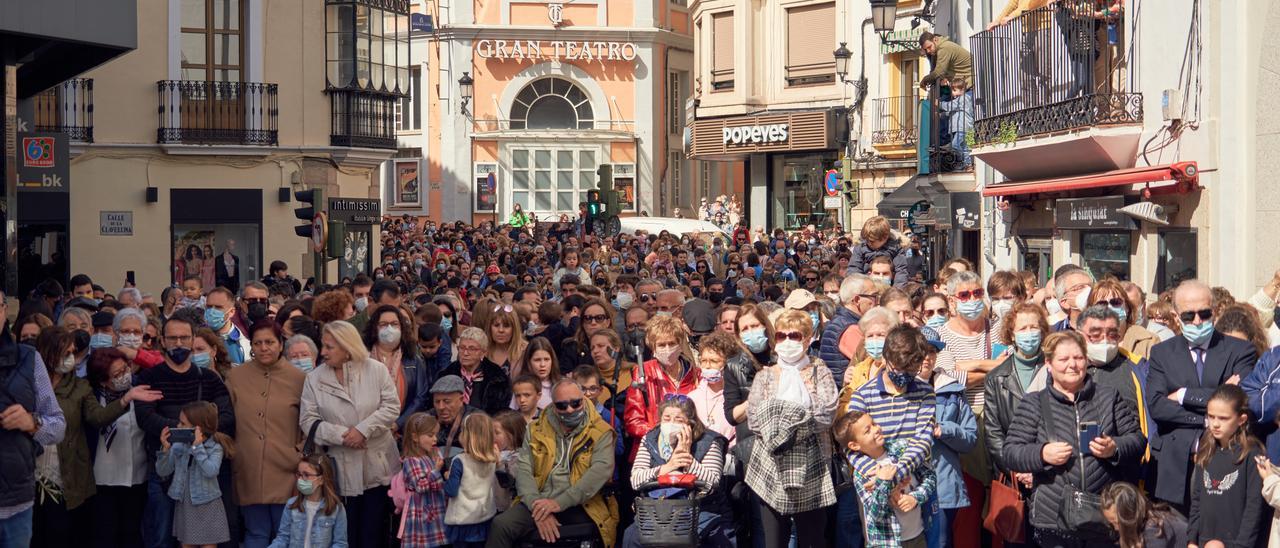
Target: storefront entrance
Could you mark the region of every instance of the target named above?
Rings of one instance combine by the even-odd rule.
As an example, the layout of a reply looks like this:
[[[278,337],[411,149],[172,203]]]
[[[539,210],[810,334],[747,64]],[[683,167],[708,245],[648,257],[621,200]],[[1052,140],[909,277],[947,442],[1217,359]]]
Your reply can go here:
[[[775,159],[776,173],[770,190],[772,215],[770,226],[793,230],[800,229],[811,224],[823,229],[836,220],[831,216],[838,211],[825,209],[824,204],[825,191],[823,185],[823,177],[826,171],[833,167],[834,157],[812,156],[797,157],[791,156],[783,156]]]

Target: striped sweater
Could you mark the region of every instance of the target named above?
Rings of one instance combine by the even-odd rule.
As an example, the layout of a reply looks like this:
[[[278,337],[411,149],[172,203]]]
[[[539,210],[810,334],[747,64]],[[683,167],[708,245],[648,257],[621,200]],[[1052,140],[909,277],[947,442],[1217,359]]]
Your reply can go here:
[[[882,430],[887,445],[890,441],[903,444],[901,456],[897,460],[899,470],[895,477],[898,482],[926,465],[934,441],[932,435],[935,422],[936,399],[932,386],[915,378],[902,394],[895,394],[888,391],[884,383],[884,375],[872,379],[853,392],[846,410],[867,413]],[[875,460],[859,454],[853,461],[856,469],[865,476],[870,476],[876,465]]]

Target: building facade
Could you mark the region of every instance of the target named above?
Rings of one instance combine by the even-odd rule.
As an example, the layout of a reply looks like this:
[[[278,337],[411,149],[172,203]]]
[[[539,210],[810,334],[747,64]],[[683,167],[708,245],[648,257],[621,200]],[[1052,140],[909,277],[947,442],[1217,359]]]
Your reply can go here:
[[[140,288],[155,289],[200,274],[207,287],[231,277],[243,283],[264,276],[270,260],[283,259],[296,277],[313,275],[309,241],[295,234],[294,190],[321,189],[338,211],[352,209],[346,201],[378,198],[378,167],[395,152],[393,107],[408,87],[408,2],[387,0],[272,3],[261,0],[141,0],[138,4],[138,43],[136,51],[35,96],[24,108],[36,128],[68,137],[71,167],[61,188],[33,188],[20,194],[19,241],[26,279],[85,272],[106,287],[119,287],[129,273]],[[377,251],[377,206],[373,215],[346,215],[348,255],[328,264],[330,279],[366,270]]]
[[[692,33],[688,7],[669,0],[599,0],[568,3],[506,0],[495,3],[432,1],[414,4],[421,25],[414,32],[411,46],[417,61],[410,80],[421,84],[400,107],[400,152],[382,168],[382,193],[391,213],[425,215],[444,221],[506,220],[516,204],[542,219],[575,216],[589,189],[597,187],[597,167],[611,163],[623,215],[661,215],[694,209],[699,166],[683,157],[686,104],[695,86]]]

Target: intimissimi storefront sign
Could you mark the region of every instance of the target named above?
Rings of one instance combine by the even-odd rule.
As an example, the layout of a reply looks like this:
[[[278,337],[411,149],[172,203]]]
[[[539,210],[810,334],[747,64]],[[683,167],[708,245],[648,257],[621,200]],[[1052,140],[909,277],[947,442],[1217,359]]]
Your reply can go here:
[[[618,61],[634,61],[638,56],[638,47],[632,42],[552,41],[512,40],[493,40],[485,39],[475,42],[475,52],[481,59],[514,60],[518,61],[529,60],[537,61],[548,60]]]

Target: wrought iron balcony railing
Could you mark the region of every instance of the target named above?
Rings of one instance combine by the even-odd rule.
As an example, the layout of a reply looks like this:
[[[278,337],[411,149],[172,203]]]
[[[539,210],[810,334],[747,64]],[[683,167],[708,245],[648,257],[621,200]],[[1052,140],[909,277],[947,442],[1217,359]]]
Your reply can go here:
[[[939,88],[935,85],[924,100],[919,101],[920,141],[917,145],[918,174],[938,174],[962,172],[972,172],[973,168],[970,150],[972,139],[969,135],[973,130],[974,107],[970,95],[955,95],[944,98],[940,96]]]
[[[1141,94],[1137,92],[1138,72],[1137,40],[1127,35],[1124,14],[1098,9],[1094,0],[1060,0],[1054,5],[1029,11],[1005,25],[977,34],[970,39],[975,78],[973,85],[976,107],[973,141],[977,144],[1014,141],[1018,138],[1108,125],[1141,123],[1143,114]]]
[[[907,96],[879,98],[873,101],[873,117],[872,144],[879,146],[891,146],[914,147],[918,141],[919,103],[919,97],[915,95]]]
[[[366,91],[331,89],[329,93],[331,102],[331,146],[393,149],[397,148],[395,125],[395,105],[401,99],[397,95]]]
[[[72,142],[93,142],[93,79],[77,78],[65,81],[33,97],[34,117],[34,127],[37,131],[66,133]]]
[[[278,88],[277,84],[236,82],[196,81],[161,81],[157,83],[159,124],[157,135],[158,142],[165,144],[237,145],[274,146],[278,144]]]

